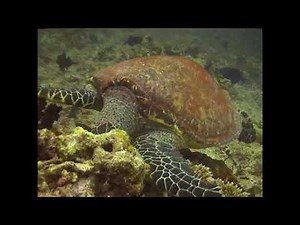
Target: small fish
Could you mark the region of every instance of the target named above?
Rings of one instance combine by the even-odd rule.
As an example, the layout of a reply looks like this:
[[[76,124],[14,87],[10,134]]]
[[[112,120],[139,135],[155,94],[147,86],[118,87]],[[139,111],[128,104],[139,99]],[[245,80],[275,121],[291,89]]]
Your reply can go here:
[[[59,66],[61,70],[62,71],[66,71],[68,68],[69,67],[73,64],[77,64],[77,62],[72,61],[70,57],[69,57],[65,51],[64,50],[62,54],[57,56],[57,58],[56,62]]]

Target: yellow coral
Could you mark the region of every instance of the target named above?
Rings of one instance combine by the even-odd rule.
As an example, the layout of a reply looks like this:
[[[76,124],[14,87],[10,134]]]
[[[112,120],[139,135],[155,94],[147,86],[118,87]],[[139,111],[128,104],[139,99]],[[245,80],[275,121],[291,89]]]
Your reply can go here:
[[[244,191],[235,184],[231,182],[225,182],[222,180],[218,178],[219,179],[215,179],[216,184],[220,187],[221,190],[221,194],[226,197],[248,197],[249,195],[250,194]]]
[[[107,133],[96,135],[87,131],[80,127],[76,127],[72,134],[62,135],[56,135],[50,131],[46,131],[39,132],[39,140],[44,140],[45,138],[50,141],[39,143],[40,147],[45,148],[54,148],[58,156],[49,160],[38,162],[39,192],[39,196],[83,196],[87,193],[78,190],[83,190],[82,185],[88,184],[89,188],[89,195],[102,196],[137,196],[143,191],[145,177],[150,174],[150,166],[143,161],[142,157],[136,148],[131,145],[130,139],[125,131],[114,129]],[[84,179],[88,180],[84,182],[80,182]],[[44,135],[42,139],[40,135]]]
[[[212,175],[213,175],[209,168],[205,166],[202,164],[193,164],[195,165],[191,165],[191,166],[194,171],[196,175],[196,176],[200,177],[204,180],[207,181],[211,181],[213,179]]]
[[[246,197],[250,194],[249,193],[245,192],[235,184],[231,182],[226,182],[219,178],[215,179],[214,177],[213,179],[213,175],[209,168],[205,166],[202,164],[193,164],[195,165],[191,165],[191,166],[194,171],[196,176],[200,177],[204,180],[216,185],[222,190],[220,191],[223,197]]]

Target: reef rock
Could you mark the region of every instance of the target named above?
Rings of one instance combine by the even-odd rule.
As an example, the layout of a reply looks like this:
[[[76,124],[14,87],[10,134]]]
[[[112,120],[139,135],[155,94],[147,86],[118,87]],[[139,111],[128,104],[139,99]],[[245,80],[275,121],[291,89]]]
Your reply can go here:
[[[42,157],[38,162],[38,196],[135,196],[139,196],[144,186],[144,180],[149,174],[149,166],[145,163],[137,150],[130,144],[130,140],[126,132],[116,129],[104,134],[96,135],[89,132],[80,127],[76,127],[73,133],[57,135],[46,129],[42,129],[38,131],[38,146],[39,155],[46,155],[47,160],[42,160],[46,157]]]

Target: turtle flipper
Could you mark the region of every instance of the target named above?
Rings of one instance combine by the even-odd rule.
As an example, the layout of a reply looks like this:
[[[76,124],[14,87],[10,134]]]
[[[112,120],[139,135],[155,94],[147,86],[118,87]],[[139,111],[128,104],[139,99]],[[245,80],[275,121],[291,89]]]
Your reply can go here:
[[[177,150],[175,146],[163,140],[158,140],[156,134],[154,136],[149,133],[138,137],[135,142],[135,146],[138,148],[143,157],[146,162],[150,164],[152,177],[159,189],[165,191],[168,196],[189,197],[221,197],[220,189],[215,185],[205,182],[201,178],[197,177],[189,166],[187,162]]]
[[[137,128],[138,110],[136,99],[134,95],[128,88],[124,87],[112,87],[108,89],[102,94],[100,89],[98,89],[98,93],[82,89],[83,90],[77,89],[79,90],[73,89],[74,90],[61,89],[47,88],[39,85],[38,92],[38,98],[44,98],[49,101],[56,103],[71,105],[78,107],[93,109],[99,110],[100,112],[95,126],[88,129],[92,132],[98,134],[107,132],[115,128],[125,130],[128,134],[132,134]]]
[[[73,89],[71,90],[63,89],[47,88],[45,87],[39,86],[38,89],[38,97],[43,98],[47,100],[55,103],[59,103],[76,106],[76,107],[80,107],[92,109],[101,110],[103,106],[103,100],[101,94],[98,94],[95,92],[83,89]]]

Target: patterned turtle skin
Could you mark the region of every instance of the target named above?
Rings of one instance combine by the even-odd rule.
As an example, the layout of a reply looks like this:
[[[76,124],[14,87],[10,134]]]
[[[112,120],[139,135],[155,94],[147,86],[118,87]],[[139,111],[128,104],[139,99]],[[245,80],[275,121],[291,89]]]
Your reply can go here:
[[[128,60],[109,67],[96,74],[93,78],[97,93],[93,94],[80,90],[67,91],[69,90],[39,88],[38,95],[52,101],[90,108],[95,104],[94,108],[100,110],[97,124],[90,130],[95,133],[104,133],[113,128],[124,129],[128,134],[133,136],[133,143],[140,152],[145,160],[150,165],[152,178],[158,187],[168,196],[192,196],[196,197],[221,196],[220,189],[215,185],[203,181],[201,177],[197,177],[186,161],[177,150],[181,148],[190,147],[194,148],[205,147],[225,143],[237,137],[241,129],[239,116],[226,91],[222,90],[214,79],[200,65],[193,61],[182,57],[166,56],[150,56]],[[139,123],[141,117],[150,123],[142,128]]]
[[[177,133],[182,134],[190,147],[199,148],[225,143],[238,136],[241,130],[240,123],[240,117],[232,103],[227,92],[221,88],[218,84],[206,70],[194,61],[182,57],[166,56],[153,56],[132,59],[112,66],[105,69],[94,77],[95,84],[101,87],[103,91],[113,85],[121,85],[126,86],[133,91],[137,98],[139,105],[139,110],[142,115],[147,118],[174,128]]]

